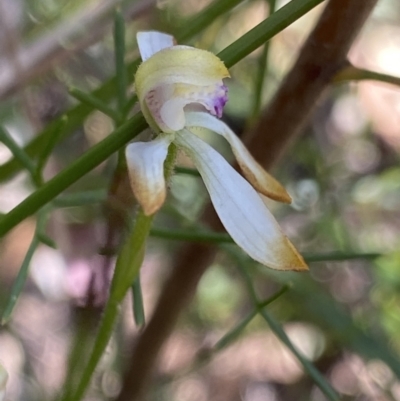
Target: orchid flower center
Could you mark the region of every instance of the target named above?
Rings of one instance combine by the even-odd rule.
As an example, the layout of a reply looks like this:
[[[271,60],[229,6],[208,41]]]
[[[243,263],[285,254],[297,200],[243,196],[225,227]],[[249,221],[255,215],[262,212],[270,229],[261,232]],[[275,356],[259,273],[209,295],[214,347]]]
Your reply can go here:
[[[221,81],[213,85],[203,86],[181,83],[168,84],[159,86],[149,91],[145,96],[145,100],[151,114],[157,125],[165,132],[175,132],[184,128],[185,122],[184,108],[188,105],[199,104],[205,108],[209,113],[220,118],[222,115],[224,107],[228,99],[227,94],[227,88]]]

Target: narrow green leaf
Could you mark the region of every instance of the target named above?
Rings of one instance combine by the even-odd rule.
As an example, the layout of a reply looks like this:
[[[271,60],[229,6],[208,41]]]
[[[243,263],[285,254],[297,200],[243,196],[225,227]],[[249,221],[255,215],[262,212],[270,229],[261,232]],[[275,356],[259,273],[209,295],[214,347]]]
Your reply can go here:
[[[73,398],[74,401],[79,401],[83,396],[88,386],[93,373],[105,349],[112,334],[114,324],[117,318],[120,305],[130,287],[137,276],[143,261],[146,241],[153,218],[153,216],[146,216],[141,212],[139,212],[133,228],[128,238],[125,242],[117,258],[115,269],[110,290],[110,294],[94,345],[89,361],[82,374],[76,391]]]
[[[329,252],[331,253],[313,254],[303,254],[304,259],[308,263],[316,262],[333,261],[341,261],[348,260],[361,259],[372,260],[382,256],[382,254],[376,253],[370,253],[338,252]]]
[[[56,249],[58,248],[57,245],[53,239],[52,239],[44,233],[43,232],[41,233],[37,233],[37,237],[40,242],[50,247],[51,248]]]
[[[86,152],[85,154],[72,163],[64,170],[37,190],[3,217],[0,222],[0,237],[4,235],[11,229],[27,217],[31,215],[53,199],[72,184],[82,177],[106,159],[141,132],[147,125],[142,115],[139,113],[122,125],[106,138]]]
[[[356,67],[352,65],[344,67],[334,78],[334,83],[341,83],[351,81],[355,81],[370,80],[382,82],[398,86],[400,86],[400,77],[390,75]]]
[[[70,193],[61,195],[55,199],[52,203],[54,207],[60,208],[77,207],[98,203],[104,202],[107,198],[107,191],[103,189],[97,189],[99,190],[94,190],[74,193]]]
[[[133,107],[138,101],[137,95],[135,93],[128,98],[124,107],[122,111],[122,119],[123,117],[124,121],[131,111]]]
[[[292,0],[287,4],[240,38],[217,55],[225,62],[225,65],[229,68],[231,67],[258,48],[278,33],[287,27],[319,4],[325,0]]]
[[[124,145],[147,126],[141,114],[139,113],[116,130],[109,136],[91,149],[85,154],[20,204],[4,217],[0,223],[0,237],[25,218],[32,214],[46,203],[99,164]],[[230,67],[259,46],[264,42],[315,6],[323,0],[292,0],[292,1],[231,45],[220,54],[221,59]]]
[[[271,329],[275,334],[286,346],[296,357],[302,365],[304,369],[310,376],[316,384],[329,400],[334,401],[340,401],[340,397],[328,382],[310,361],[301,354],[293,344],[283,329],[277,321],[270,315],[264,310],[259,311],[260,314],[268,324]]]
[[[62,389],[62,399],[65,401],[73,401],[73,391],[82,373],[84,367],[82,363],[90,354],[91,349],[93,342],[93,332],[97,324],[99,317],[99,313],[91,308],[75,308],[74,320],[75,326],[73,331],[74,335],[73,341],[68,355],[67,370]]]
[[[211,24],[213,21],[233,8],[244,0],[216,0],[201,12],[192,18],[182,26],[176,36],[178,42],[185,42]],[[61,139],[74,132],[94,108],[85,104],[79,104],[70,110],[65,114],[69,122],[64,126],[59,138]],[[32,141],[26,146],[25,151],[31,158],[37,155],[51,136],[55,127],[60,121],[56,120],[51,123]],[[92,97],[100,100],[105,104],[115,96],[116,78],[114,77],[107,81],[102,86],[91,93]],[[0,182],[4,181],[10,178],[19,171],[21,167],[17,159],[14,158],[0,167]],[[128,76],[133,76],[141,60],[137,59],[127,65]]]
[[[90,94],[85,93],[76,88],[69,89],[69,94],[81,102],[89,106],[102,112],[107,115],[111,118],[117,123],[121,118],[118,112],[115,111],[107,105],[97,98]]]
[[[115,55],[116,75],[117,93],[118,109],[120,113],[123,111],[126,103],[126,92],[128,84],[127,71],[125,65],[125,22],[121,13],[121,9],[117,8],[114,15],[114,51]]]
[[[239,337],[243,331],[251,321],[257,314],[256,310],[250,313],[250,314],[231,330],[226,334],[217,342],[213,348],[213,352],[219,351],[227,347]]]
[[[268,73],[268,62],[270,43],[269,41],[264,44],[263,48],[263,52],[259,58],[259,63],[255,81],[254,82],[254,103],[253,108],[252,119],[256,119],[261,110],[263,89],[264,89],[264,82],[266,77]],[[269,15],[274,14],[276,7],[276,0],[267,0],[267,3],[269,3]]]
[[[132,290],[133,310],[134,318],[135,322],[138,327],[141,327],[145,325],[145,315],[144,306],[141,287],[140,274],[138,274],[132,285]]]
[[[273,302],[279,298],[289,290],[290,286],[288,285],[284,285],[282,288],[270,297],[267,299],[258,303],[257,306],[257,310],[260,310],[271,304]]]
[[[34,163],[32,160],[24,150],[24,149],[19,146],[4,128],[0,126],[0,141],[10,150],[13,155],[19,162],[29,173],[36,184],[37,181],[36,168]]]
[[[33,256],[40,242],[36,235],[34,237],[29,247],[15,281],[12,287],[10,295],[4,311],[2,315],[1,326],[7,324],[10,319],[15,306],[21,293],[23,289],[28,276],[29,267]]]
[[[152,228],[150,232],[151,236],[165,239],[174,240],[187,241],[200,242],[223,243],[232,243],[233,241],[231,237],[227,234],[223,233],[209,232],[204,232],[189,230],[180,230],[172,229],[174,230],[156,228]]]
[[[185,42],[200,32],[212,22],[220,16],[224,15],[231,10],[236,6],[244,0],[216,0],[201,12],[189,19],[189,20],[179,31],[176,35],[177,42]]]
[[[246,259],[244,259],[243,255],[236,250],[229,247],[225,247],[226,251],[233,256],[237,263],[238,268],[243,277],[250,296],[254,303],[259,313],[269,325],[271,329],[277,336],[289,349],[296,357],[303,366],[303,367],[323,393],[324,393],[330,401],[339,401],[340,399],[334,390],[312,363],[303,356],[294,346],[286,334],[277,321],[273,318],[261,307],[262,303],[259,302],[250,276],[247,269]],[[281,291],[286,292],[286,287],[283,287]]]
[[[42,176],[42,172],[55,146],[59,140],[63,131],[63,129],[66,125],[68,120],[66,116],[64,116],[58,119],[56,124],[52,125],[52,130],[49,135],[48,140],[43,146],[42,150],[38,156],[38,161],[36,169],[37,176]]]

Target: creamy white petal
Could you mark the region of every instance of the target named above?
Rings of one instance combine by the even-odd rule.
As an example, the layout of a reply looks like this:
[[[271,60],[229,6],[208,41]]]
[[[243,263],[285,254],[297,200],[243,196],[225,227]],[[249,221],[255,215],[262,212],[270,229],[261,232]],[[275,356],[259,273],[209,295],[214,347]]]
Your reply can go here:
[[[142,207],[145,214],[150,215],[154,213],[163,205],[166,195],[166,184],[164,174],[164,162],[168,153],[168,148],[174,137],[172,134],[160,134],[157,138],[149,142],[135,142],[128,145],[126,149],[126,158],[132,190],[137,200]]]
[[[250,184],[228,164],[226,160],[210,146],[186,129],[176,133],[175,143],[184,150],[193,161],[198,169],[210,194],[211,199],[216,211],[227,231],[238,245],[251,257],[257,261],[272,268],[280,270],[307,270],[307,265],[281,230],[275,219],[266,207],[258,194]]]
[[[222,121],[207,113],[201,112],[185,112],[186,126],[195,132],[196,127],[200,127],[208,129],[221,135],[228,141],[239,165],[244,175],[257,191],[270,198],[282,202],[291,203],[291,198],[283,186],[262,167],[253,157],[242,142],[232,130]]]
[[[143,32],[138,32],[136,36],[140,54],[143,61],[147,60],[149,58],[154,54],[163,49],[174,46],[174,37],[170,35],[163,33],[155,31],[147,31]]]

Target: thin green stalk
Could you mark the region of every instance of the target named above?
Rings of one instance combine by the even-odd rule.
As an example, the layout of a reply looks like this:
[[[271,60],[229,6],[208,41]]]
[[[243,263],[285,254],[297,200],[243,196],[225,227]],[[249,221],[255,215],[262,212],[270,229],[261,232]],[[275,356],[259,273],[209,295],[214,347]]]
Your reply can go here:
[[[292,0],[287,4],[255,27],[236,41],[219,53],[218,55],[224,62],[227,67],[230,68],[288,26],[304,15],[319,4],[325,0]]]
[[[256,77],[255,81],[254,92],[254,102],[252,119],[256,119],[261,110],[262,102],[262,97],[264,86],[265,79],[268,73],[268,63],[270,44],[270,40],[264,44],[262,54],[259,58],[259,63]],[[269,15],[274,14],[276,7],[276,0],[267,0],[267,3],[269,3]]]
[[[252,312],[236,326],[225,335],[217,342],[213,348],[213,351],[218,351],[226,347],[236,340],[251,321],[257,314],[261,310],[276,300],[284,294],[288,290],[289,286],[285,286],[277,292],[267,299],[258,303]]]
[[[55,146],[59,140],[62,132],[67,123],[67,118],[68,117],[64,116],[57,120],[57,124],[53,125],[53,130],[47,141],[44,145],[42,150],[38,156],[38,160],[36,170],[37,175],[41,177],[45,166]]]
[[[54,199],[52,203],[54,207],[58,208],[62,208],[77,207],[98,203],[104,202],[107,198],[107,191],[103,189],[99,189],[97,190],[93,190],[81,192],[64,194]]]
[[[279,298],[289,290],[290,286],[288,285],[284,285],[282,288],[266,300],[258,302],[257,307],[257,309],[258,311],[263,309]]]
[[[12,154],[28,172],[31,176],[33,181],[36,183],[37,181],[36,168],[34,163],[27,153],[19,146],[4,128],[0,126],[0,141],[10,150]]]
[[[398,86],[400,86],[400,77],[393,76],[388,74],[381,73],[369,70],[356,67],[352,65],[346,67],[336,75],[333,82],[336,83],[341,83],[351,81],[372,80],[386,83]]]
[[[244,0],[215,0],[213,3],[191,19],[181,27],[175,38],[180,42],[185,42],[200,32],[212,23],[216,19],[230,10]],[[67,123],[63,128],[60,134],[60,140],[75,131],[93,109],[86,104],[79,104],[66,113]],[[51,123],[32,141],[25,147],[25,152],[31,157],[36,156],[47,142],[52,135],[55,126],[59,123],[59,118]],[[91,93],[92,97],[100,100],[105,104],[115,97],[116,79],[115,77],[107,81],[102,86]],[[0,167],[0,182],[5,181],[22,169],[18,161],[14,158]],[[128,76],[133,76],[141,60],[137,59],[127,65]]]
[[[126,119],[133,107],[138,101],[137,95],[135,94],[132,95],[127,99],[126,103],[122,111],[122,115],[123,119]]]
[[[133,310],[134,318],[135,322],[138,327],[141,327],[145,325],[145,315],[143,299],[142,292],[140,276],[140,274],[138,274],[132,285],[132,292]]]
[[[257,296],[250,276],[247,270],[247,266],[242,256],[235,250],[226,247],[229,253],[236,259],[238,268],[244,279],[250,296],[256,306],[258,306],[258,312],[264,319],[278,338],[285,344],[296,357],[302,365],[304,369],[314,381],[315,383],[330,401],[339,401],[340,399],[336,392],[310,361],[302,355],[292,343],[278,322],[263,309],[259,307],[260,303]]]
[[[103,318],[95,340],[93,349],[88,363],[83,372],[73,399],[75,401],[81,400],[89,384],[94,371],[103,353],[112,334],[113,328],[118,315],[120,305],[131,286],[138,278],[139,272],[144,258],[146,241],[155,215],[147,216],[140,209],[128,238],[124,243],[118,255],[110,289],[110,294],[106,306]],[[165,175],[168,182],[172,172],[177,150],[174,144],[170,144],[168,154],[164,166]]]
[[[277,321],[270,315],[264,310],[260,310],[259,313],[264,319],[268,324],[271,329],[275,334],[286,346],[296,357],[302,365],[304,369],[310,376],[316,384],[329,400],[334,401],[340,401],[340,397],[327,381],[310,361],[301,354],[293,344],[283,329]]]
[[[189,19],[189,20],[179,31],[176,35],[178,42],[185,42],[187,41],[200,32],[209,25],[220,16],[224,15],[235,7],[244,0],[216,0],[207,7],[201,12]]]
[[[105,114],[111,118],[117,123],[121,117],[119,113],[114,110],[106,104],[101,100],[97,98],[90,94],[84,92],[76,88],[69,88],[69,94],[73,97],[86,105],[98,110]]]
[[[51,248],[56,249],[58,248],[56,242],[48,236],[43,232],[38,232],[37,235],[38,240],[45,245],[46,245]]]
[[[127,240],[124,244],[118,256],[110,290],[110,295],[106,305],[103,317],[97,334],[89,361],[82,374],[76,391],[73,398],[74,401],[79,401],[83,396],[88,386],[93,373],[99,361],[102,356],[112,334],[115,322],[119,313],[120,305],[132,283],[138,275],[144,256],[146,240],[153,220],[153,216],[146,216],[141,212],[139,212],[133,228]]]
[[[67,366],[67,371],[63,387],[62,398],[66,401],[73,401],[73,390],[79,379],[83,370],[82,359],[90,354],[90,350],[93,340],[93,328],[95,325],[95,321],[98,317],[98,313],[93,313],[93,309],[89,308],[78,308],[74,311],[76,315],[75,320],[75,333],[71,350],[68,357]]]
[[[63,191],[102,162],[141,132],[147,125],[141,113],[134,116],[102,141],[93,147],[64,170],[37,190],[3,217],[0,221],[0,237],[5,235],[11,229],[27,217],[31,215],[53,199]]]
[[[121,9],[117,8],[114,15],[114,47],[115,59],[116,75],[117,93],[118,109],[120,114],[123,111],[126,103],[126,92],[128,85],[127,71],[125,65],[125,22],[121,13]]]
[[[0,237],[25,218],[32,214],[46,203],[50,201],[65,189],[105,160],[113,153],[118,150],[147,126],[141,114],[137,114],[118,128],[113,133],[92,148],[77,160],[8,213],[0,222]],[[323,0],[292,0],[292,1],[220,53],[220,58],[225,62],[227,66],[231,66],[247,55],[284,28],[321,2]]]
[[[174,230],[156,228],[152,228],[150,235],[154,237],[172,240],[190,241],[197,242],[227,243],[233,243],[232,239],[229,235],[224,233],[208,232],[198,232],[191,230],[180,230],[172,229]]]
[[[9,298],[1,318],[1,325],[5,325],[10,319],[15,306],[22,291],[25,285],[28,276],[30,263],[35,252],[41,241],[40,235],[44,230],[47,219],[47,211],[43,210],[42,212],[38,214],[37,224],[33,238],[25,256],[17,276],[13,285],[11,291]]]
[[[233,342],[241,335],[244,330],[257,314],[259,312],[255,309],[246,317],[238,324],[231,330],[220,339],[214,346],[212,351],[215,352],[219,351],[225,348],[231,344]]]
[[[361,259],[372,260],[382,256],[382,254],[376,253],[355,253],[347,252],[349,253],[343,252],[329,252],[331,253],[315,254],[303,254],[304,259],[308,263],[316,262],[333,261],[341,261],[348,260]]]
[[[29,268],[32,258],[40,242],[37,236],[34,236],[32,241],[25,256],[19,271],[16,279],[11,290],[11,294],[9,298],[3,313],[1,321],[1,325],[7,324],[10,319],[15,306],[20,295],[25,285],[28,276]]]

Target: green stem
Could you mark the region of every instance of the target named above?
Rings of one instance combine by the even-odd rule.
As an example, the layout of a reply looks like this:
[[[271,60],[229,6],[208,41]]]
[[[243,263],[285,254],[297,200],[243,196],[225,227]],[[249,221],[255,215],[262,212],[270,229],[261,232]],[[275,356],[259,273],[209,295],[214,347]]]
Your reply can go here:
[[[341,83],[350,81],[373,80],[390,84],[400,86],[400,77],[397,77],[390,75],[356,67],[352,65],[346,67],[336,75],[333,82],[336,83]]]
[[[114,20],[114,46],[116,73],[117,92],[118,108],[120,114],[124,109],[126,102],[126,91],[128,84],[127,71],[125,65],[125,22],[121,13],[121,11],[119,8],[115,11]]]
[[[41,233],[43,233],[47,220],[47,210],[43,210],[38,214],[37,223],[33,239],[32,240],[21,266],[16,279],[12,287],[10,295],[1,319],[1,325],[5,325],[10,319],[15,306],[22,291],[25,285],[28,276],[30,263],[35,252],[41,241]]]
[[[0,220],[0,237],[24,219],[39,209],[68,187],[109,157],[113,153],[118,150],[147,126],[142,114],[137,114],[117,129],[105,139],[93,147],[76,161],[30,196]],[[291,2],[273,14],[267,19],[220,53],[220,57],[227,66],[231,66],[250,53],[266,41],[324,0],[292,0]]]
[[[53,199],[71,185],[101,163],[147,127],[147,125],[141,113],[139,113],[122,125],[106,138],[102,141],[93,147],[64,170],[37,190],[3,217],[0,221],[0,237],[5,235],[11,229],[27,217],[31,215]]]
[[[67,118],[68,117],[64,116],[57,120],[57,124],[53,125],[52,135],[49,136],[48,141],[44,145],[42,150],[38,156],[38,161],[36,169],[36,174],[42,178],[42,173],[45,166],[55,146],[59,140],[62,132],[67,123]]]
[[[340,399],[339,395],[336,392],[316,368],[309,360],[302,355],[292,343],[287,335],[283,329],[277,321],[270,315],[264,310],[260,310],[259,313],[264,319],[268,324],[271,329],[275,334],[286,346],[295,356],[303,366],[305,370],[310,376],[316,384],[329,400],[334,401],[339,401]]]
[[[251,277],[248,272],[246,262],[242,255],[237,252],[238,251],[227,247],[225,248],[236,260],[238,269],[243,277],[250,296],[256,306],[259,313],[264,319],[278,338],[287,346],[296,357],[302,365],[304,369],[310,376],[323,393],[324,393],[330,401],[339,401],[340,399],[335,391],[311,362],[301,354],[291,342],[285,332],[274,318],[269,315],[265,310],[261,308],[262,304],[259,301],[254,288]],[[285,291],[287,290],[284,286],[281,291]]]
[[[325,0],[292,0],[286,5],[274,13],[269,17],[218,54],[218,55],[228,68],[231,67],[269,40],[278,33],[304,15],[319,4]]]
[[[36,172],[36,168],[34,163],[27,153],[25,152],[23,148],[19,147],[19,146],[4,128],[0,126],[0,141],[10,150],[12,154],[28,172],[31,176],[35,184],[37,184],[38,178]]]
[[[137,216],[132,230],[128,238],[124,243],[118,255],[111,285],[109,298],[105,310],[104,316],[96,338],[93,350],[87,366],[84,370],[73,399],[77,401],[81,400],[89,384],[93,373],[103,353],[112,334],[113,327],[118,314],[119,306],[122,302],[127,292],[138,278],[139,272],[144,258],[146,241],[149,235],[154,215],[146,216],[141,209]],[[176,146],[171,143],[164,166],[167,182],[170,177],[176,154]]]
[[[110,290],[110,295],[106,305],[104,314],[97,334],[89,361],[82,374],[76,391],[73,396],[74,401],[79,401],[83,396],[89,384],[94,371],[99,361],[102,356],[112,334],[115,322],[119,313],[120,305],[132,283],[136,278],[143,261],[146,241],[152,222],[154,216],[146,216],[140,211],[135,222],[133,229],[124,244],[118,256]]]
[[[215,0],[211,5],[185,23],[176,35],[178,42],[186,42],[192,37],[199,33],[220,16],[224,14],[244,0]],[[93,109],[86,104],[79,104],[66,113],[67,123],[63,128],[60,134],[60,139],[64,138],[75,131]],[[51,123],[31,142],[25,148],[26,153],[31,157],[36,156],[50,139],[56,125],[59,124],[59,118]],[[91,93],[92,97],[100,100],[104,103],[108,102],[115,96],[116,80],[116,76],[107,81],[102,86]],[[21,167],[17,159],[14,158],[0,167],[0,182],[8,179],[19,171]],[[127,71],[129,76],[133,76],[141,60],[137,59],[127,65]]]
[[[333,261],[341,261],[348,260],[361,259],[372,260],[382,256],[382,254],[376,253],[357,253],[335,252],[329,252],[331,253],[315,254],[303,254],[304,259],[308,263],[316,262]]]
[[[232,243],[234,242],[231,237],[227,234],[223,233],[209,232],[198,232],[191,230],[171,230],[167,229],[153,228],[150,233],[151,236],[171,240],[177,240],[186,241],[201,242],[224,243]]]
[[[253,114],[252,119],[256,119],[260,112],[262,103],[262,97],[264,86],[265,79],[268,73],[268,61],[270,45],[270,40],[264,44],[262,54],[259,59],[259,64],[255,81],[254,92],[254,101]],[[269,16],[275,12],[276,4],[276,0],[268,0],[269,6]]]
[[[115,111],[106,104],[101,100],[76,88],[69,89],[69,94],[81,102],[91,107],[100,111],[105,114],[111,118],[117,123],[121,117],[119,113]]]
[[[142,292],[140,276],[140,274],[138,274],[132,285],[132,292],[133,310],[134,318],[135,322],[138,327],[141,327],[145,325],[145,315],[143,299]]]

